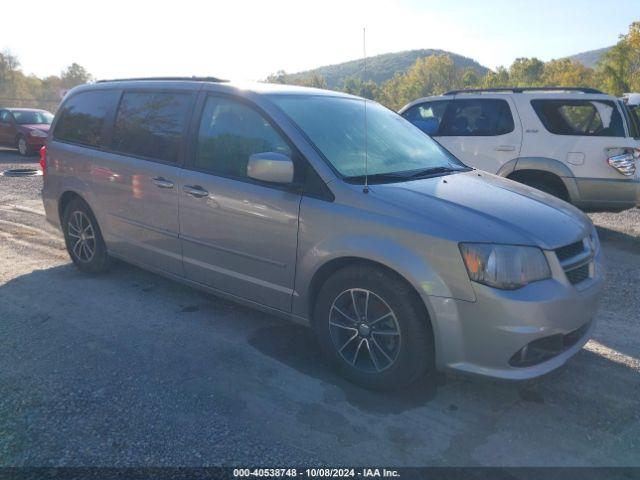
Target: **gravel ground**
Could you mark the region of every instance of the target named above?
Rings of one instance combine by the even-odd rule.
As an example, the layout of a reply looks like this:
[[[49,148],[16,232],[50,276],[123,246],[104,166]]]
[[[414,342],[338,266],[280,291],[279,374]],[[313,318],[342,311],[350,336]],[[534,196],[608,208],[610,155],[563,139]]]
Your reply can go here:
[[[400,393],[370,393],[343,381],[321,362],[316,344],[306,329],[199,292],[125,264],[118,264],[109,274],[93,277],[81,273],[70,264],[60,234],[45,222],[39,196],[41,178],[0,178],[0,396],[0,466],[162,466],[327,464],[331,465],[536,466],[640,466],[640,363],[638,286],[640,282],[640,217],[637,210],[616,214],[592,215],[599,226],[607,263],[608,283],[593,340],[563,368],[535,381],[514,384],[459,378],[440,379],[437,385],[426,381]],[[0,151],[0,170],[28,165],[9,151]]]

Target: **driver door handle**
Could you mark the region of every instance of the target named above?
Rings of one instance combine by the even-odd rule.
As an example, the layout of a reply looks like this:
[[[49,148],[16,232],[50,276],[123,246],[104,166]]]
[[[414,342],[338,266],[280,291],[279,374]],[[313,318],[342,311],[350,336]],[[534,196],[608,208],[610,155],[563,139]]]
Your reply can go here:
[[[209,195],[209,192],[198,185],[186,185],[183,187],[183,191],[188,194],[194,197],[199,198],[205,197]]]

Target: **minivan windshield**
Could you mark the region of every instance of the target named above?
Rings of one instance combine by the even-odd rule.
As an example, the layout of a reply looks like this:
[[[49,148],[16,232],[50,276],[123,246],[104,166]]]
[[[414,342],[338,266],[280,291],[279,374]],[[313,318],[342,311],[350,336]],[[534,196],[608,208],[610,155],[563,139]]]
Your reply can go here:
[[[338,172],[348,180],[359,180],[365,177],[365,153],[368,158],[366,170],[371,181],[384,181],[409,179],[464,170],[468,168],[415,126],[394,112],[373,101],[366,101],[366,130],[365,125],[365,100],[356,98],[321,96],[273,95],[272,99],[298,126]]]

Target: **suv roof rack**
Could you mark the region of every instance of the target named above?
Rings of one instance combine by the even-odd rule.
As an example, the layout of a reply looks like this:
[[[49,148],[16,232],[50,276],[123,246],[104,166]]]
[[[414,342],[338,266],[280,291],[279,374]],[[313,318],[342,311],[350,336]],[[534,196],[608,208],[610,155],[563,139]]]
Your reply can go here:
[[[172,76],[174,77],[147,77],[131,78],[109,79],[105,79],[99,80],[95,83],[121,82],[128,81],[193,81],[212,82],[217,83],[228,82],[228,80],[221,79],[214,77],[210,76],[200,77],[196,76],[186,77]]]
[[[526,91],[557,91],[578,92],[590,94],[603,94],[603,92],[597,89],[588,87],[502,87],[501,88],[469,89],[452,90],[443,94],[446,95],[453,95],[461,93],[505,92],[522,93]]]

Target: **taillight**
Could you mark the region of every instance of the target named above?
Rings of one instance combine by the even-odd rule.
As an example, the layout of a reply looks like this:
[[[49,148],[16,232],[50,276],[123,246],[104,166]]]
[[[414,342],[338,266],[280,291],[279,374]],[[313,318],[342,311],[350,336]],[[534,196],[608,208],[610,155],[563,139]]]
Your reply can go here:
[[[636,162],[640,153],[639,149],[624,149],[625,153],[614,155],[607,158],[607,163],[621,174],[625,176],[634,176],[636,169]]]
[[[44,175],[46,168],[46,146],[42,146],[40,150],[40,159],[39,163]]]

